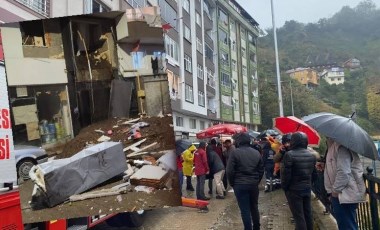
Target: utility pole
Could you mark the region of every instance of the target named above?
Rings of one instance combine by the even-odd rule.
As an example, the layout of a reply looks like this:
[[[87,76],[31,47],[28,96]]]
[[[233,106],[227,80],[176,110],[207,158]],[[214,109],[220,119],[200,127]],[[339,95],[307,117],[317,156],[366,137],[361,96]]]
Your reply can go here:
[[[285,116],[284,115],[283,108],[283,104],[281,86],[281,82],[279,64],[278,52],[277,43],[277,39],[275,22],[274,9],[273,4],[273,0],[271,0],[272,21],[273,26],[274,40],[275,50],[276,64],[277,80],[278,94],[279,112],[281,117]]]
[[[292,79],[290,79],[290,90],[291,102],[292,116],[294,116],[294,107],[293,100],[292,85]]]

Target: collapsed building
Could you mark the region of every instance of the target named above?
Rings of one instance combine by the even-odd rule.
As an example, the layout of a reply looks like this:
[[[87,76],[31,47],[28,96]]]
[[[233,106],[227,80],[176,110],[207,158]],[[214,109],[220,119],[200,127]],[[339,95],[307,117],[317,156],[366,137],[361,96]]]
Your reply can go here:
[[[3,39],[6,73],[10,95],[11,113],[15,144],[26,144],[41,145],[46,148],[65,142],[78,134],[81,129],[95,122],[114,117],[135,117],[139,115],[155,116],[170,113],[170,100],[165,69],[163,37],[160,16],[156,7],[148,7],[141,9],[134,9],[90,15],[84,15],[22,22],[2,25],[1,31]]]

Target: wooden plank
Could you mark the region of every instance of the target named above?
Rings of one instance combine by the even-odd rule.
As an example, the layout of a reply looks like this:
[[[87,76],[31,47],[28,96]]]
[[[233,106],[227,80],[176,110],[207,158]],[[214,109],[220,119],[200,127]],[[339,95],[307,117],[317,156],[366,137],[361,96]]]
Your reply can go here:
[[[132,124],[140,120],[140,118],[136,118],[136,119],[129,120],[122,123],[123,124]]]
[[[157,145],[157,142],[155,142],[151,144],[142,148],[137,151],[134,152],[127,155],[127,157],[131,157],[136,155],[138,153],[143,151],[156,145]]]
[[[137,146],[138,146],[147,140],[146,138],[144,139],[139,141],[123,149],[124,153],[125,152]]]

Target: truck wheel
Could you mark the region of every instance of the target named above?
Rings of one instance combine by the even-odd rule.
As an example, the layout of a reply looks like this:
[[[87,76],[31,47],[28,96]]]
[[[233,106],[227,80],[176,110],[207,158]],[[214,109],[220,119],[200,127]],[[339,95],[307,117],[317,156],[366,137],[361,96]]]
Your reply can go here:
[[[23,159],[16,165],[18,177],[19,177],[24,180],[30,179],[29,178],[29,173],[31,169],[35,164],[35,162],[31,159]]]
[[[114,227],[131,227],[129,228],[136,227],[134,228],[143,226],[145,212],[140,212],[140,214],[137,212],[131,212],[129,213],[122,213],[118,214],[111,218],[106,220],[106,222],[109,226]]]

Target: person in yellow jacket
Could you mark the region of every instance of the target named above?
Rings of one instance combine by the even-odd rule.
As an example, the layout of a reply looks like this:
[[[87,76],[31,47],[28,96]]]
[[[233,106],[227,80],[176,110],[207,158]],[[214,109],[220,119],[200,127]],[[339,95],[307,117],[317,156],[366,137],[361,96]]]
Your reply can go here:
[[[190,191],[194,191],[194,189],[192,183],[193,167],[194,153],[196,149],[197,148],[193,145],[192,145],[186,150],[185,150],[182,156],[183,160],[183,175],[186,176],[186,181],[187,185],[186,190]]]

